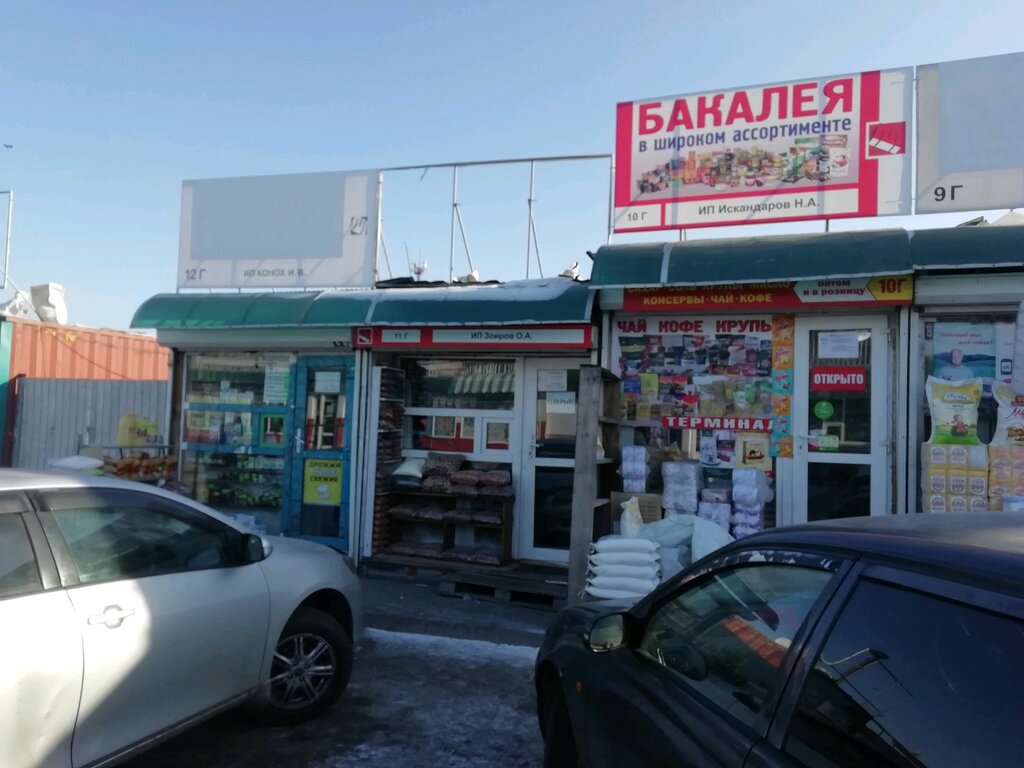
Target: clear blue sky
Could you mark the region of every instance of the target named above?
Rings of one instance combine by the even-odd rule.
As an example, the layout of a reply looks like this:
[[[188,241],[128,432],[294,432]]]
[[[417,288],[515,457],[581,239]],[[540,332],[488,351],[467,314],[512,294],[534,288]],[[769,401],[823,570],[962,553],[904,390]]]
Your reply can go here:
[[[1014,52],[1021,49],[1022,1],[778,2],[537,1],[161,2],[21,0],[4,6],[0,82],[0,140],[14,149],[0,149],[0,189],[15,190],[11,275],[20,288],[47,281],[65,284],[72,323],[125,329],[136,307],[149,296],[174,290],[182,179],[370,168],[437,162],[612,152],[617,101]],[[605,241],[608,167],[591,165],[537,172],[537,228],[546,274],[559,271]],[[527,171],[516,168],[493,173],[467,171],[460,184],[472,257],[483,278],[512,279],[525,276]],[[385,182],[384,233],[396,274],[406,274],[405,251],[428,262],[428,279],[448,278],[450,174],[399,173]],[[833,228],[946,226],[970,215],[846,221]],[[818,224],[744,227],[743,234],[821,230]],[[702,237],[737,233],[735,229],[695,234]],[[458,251],[456,273],[468,271]]]

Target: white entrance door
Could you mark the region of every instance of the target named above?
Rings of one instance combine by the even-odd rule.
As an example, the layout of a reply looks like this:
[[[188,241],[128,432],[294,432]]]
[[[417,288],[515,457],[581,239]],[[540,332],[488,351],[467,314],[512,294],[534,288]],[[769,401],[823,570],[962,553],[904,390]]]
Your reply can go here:
[[[518,558],[543,561],[568,564],[572,508],[577,402],[580,362],[527,360],[525,364],[521,489],[517,530]]]
[[[784,522],[800,523],[843,517],[890,514],[891,510],[891,424],[889,401],[891,387],[890,358],[886,318],[874,315],[825,318],[797,318],[794,351],[793,429],[794,443],[792,519]]]

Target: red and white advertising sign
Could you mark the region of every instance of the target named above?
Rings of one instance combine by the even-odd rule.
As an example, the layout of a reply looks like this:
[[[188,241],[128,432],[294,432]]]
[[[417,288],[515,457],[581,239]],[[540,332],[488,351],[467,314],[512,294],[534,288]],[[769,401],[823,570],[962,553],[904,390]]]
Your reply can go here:
[[[867,392],[867,370],[863,367],[816,367],[811,369],[810,390],[814,392]]]
[[[913,68],[903,68],[621,103],[617,107],[614,195],[616,232],[643,231],[831,218],[910,214],[910,153]]]
[[[773,427],[773,420],[769,418],[720,417],[663,417],[662,425],[667,428],[755,432],[771,432]]]
[[[765,283],[673,288],[624,289],[623,310],[627,312],[688,312],[762,310],[789,310],[809,307],[856,307],[868,305],[910,305],[913,298],[913,278],[908,276],[843,278]]]
[[[588,325],[557,325],[553,326],[510,326],[488,327],[426,328],[363,327],[357,328],[353,337],[355,347],[359,348],[476,349],[591,349],[593,341],[593,327]]]

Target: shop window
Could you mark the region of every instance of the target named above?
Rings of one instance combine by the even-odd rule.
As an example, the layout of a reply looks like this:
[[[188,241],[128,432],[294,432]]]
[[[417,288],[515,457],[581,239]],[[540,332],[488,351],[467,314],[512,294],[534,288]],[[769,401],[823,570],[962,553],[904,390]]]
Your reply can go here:
[[[444,360],[407,360],[402,362],[402,367],[406,374],[408,391],[407,406],[417,408],[475,409],[480,410],[511,410],[514,406],[515,362],[511,360],[493,360],[481,361],[448,359]]]
[[[1013,398],[1009,388],[1013,372],[1014,315],[1007,313],[975,313],[924,316],[921,355],[924,390],[918,393],[922,445],[917,458],[921,482],[918,487],[918,510],[935,512],[1001,510],[1005,496],[1018,497],[1024,488],[1024,472],[1016,469],[1024,460],[1024,448],[1020,444],[1004,446],[1014,455],[1000,455],[996,464],[989,459],[995,445],[1012,441],[1004,427],[1000,436],[998,395]],[[969,401],[967,409],[954,413],[929,399],[942,399],[942,388],[962,382]],[[933,425],[933,405],[939,408],[940,420]]]
[[[290,365],[290,357],[280,355],[237,354],[195,354],[190,356],[186,381],[186,401],[191,404],[220,405],[283,405],[287,403],[288,377]]]
[[[774,482],[774,459],[793,456],[792,407],[795,320],[792,315],[687,316],[617,317],[612,338],[613,371],[620,376],[622,389],[621,443],[623,447],[622,490],[628,494],[650,494],[649,502],[673,513],[704,513],[738,537],[775,524],[775,512],[770,488]],[[678,483],[665,482],[664,465],[682,461],[690,462],[686,467],[673,466]],[[733,497],[737,479],[745,486],[739,497]]]

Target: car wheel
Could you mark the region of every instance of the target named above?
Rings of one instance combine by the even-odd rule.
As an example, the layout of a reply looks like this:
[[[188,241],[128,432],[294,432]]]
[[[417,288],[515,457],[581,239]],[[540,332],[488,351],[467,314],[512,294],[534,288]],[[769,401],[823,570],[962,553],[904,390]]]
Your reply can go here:
[[[305,608],[297,610],[285,627],[277,643],[272,663],[268,688],[260,707],[264,719],[278,723],[293,723],[322,714],[339,696],[347,685],[351,673],[353,650],[352,641],[346,632],[330,615],[317,610]]]
[[[556,692],[548,707],[545,732],[546,736],[544,745],[543,768],[577,768],[582,765],[578,753],[575,739],[573,734],[571,721],[566,703],[560,692]]]

